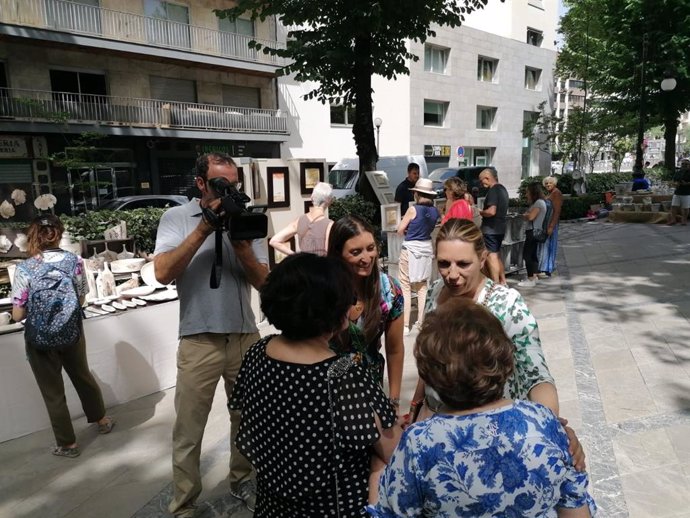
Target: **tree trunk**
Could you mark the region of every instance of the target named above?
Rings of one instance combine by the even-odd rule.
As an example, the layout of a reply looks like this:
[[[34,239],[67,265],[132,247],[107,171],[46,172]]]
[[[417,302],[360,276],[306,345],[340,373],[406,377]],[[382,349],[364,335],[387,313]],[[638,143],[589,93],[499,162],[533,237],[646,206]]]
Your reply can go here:
[[[665,120],[665,128],[664,132],[665,144],[664,163],[667,170],[675,171],[676,165],[676,141],[678,121],[674,112],[668,109]]]
[[[355,120],[353,126],[353,133],[360,165],[360,174],[358,186],[359,193],[367,200],[379,206],[379,202],[364,172],[376,170],[376,163],[378,158],[376,150],[372,112],[372,92],[371,79],[373,71],[371,61],[371,46],[372,42],[370,36],[357,36],[355,40],[354,88],[355,102]]]

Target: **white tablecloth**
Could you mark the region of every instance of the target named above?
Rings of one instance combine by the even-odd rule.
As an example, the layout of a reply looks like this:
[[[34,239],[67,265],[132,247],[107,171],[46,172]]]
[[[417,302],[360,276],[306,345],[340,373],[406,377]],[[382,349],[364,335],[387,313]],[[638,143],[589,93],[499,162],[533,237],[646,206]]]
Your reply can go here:
[[[84,322],[89,366],[101,388],[106,406],[111,407],[174,386],[176,379],[176,358],[179,311],[179,301],[173,301],[89,319]],[[0,442],[50,427],[49,419],[37,385],[25,356],[23,332],[0,335]],[[63,371],[68,406],[74,418],[83,415],[80,403],[71,383]]]

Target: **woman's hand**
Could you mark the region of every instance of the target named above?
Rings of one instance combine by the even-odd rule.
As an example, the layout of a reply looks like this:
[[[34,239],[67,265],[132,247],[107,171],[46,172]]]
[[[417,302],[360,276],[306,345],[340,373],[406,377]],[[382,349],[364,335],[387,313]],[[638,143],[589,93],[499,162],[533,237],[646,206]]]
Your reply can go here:
[[[582,472],[586,471],[585,454],[581,444],[574,431],[571,427],[567,426],[568,420],[559,416],[559,421],[563,427],[568,437],[569,445],[569,453],[571,454],[573,461],[573,465],[577,471]]]

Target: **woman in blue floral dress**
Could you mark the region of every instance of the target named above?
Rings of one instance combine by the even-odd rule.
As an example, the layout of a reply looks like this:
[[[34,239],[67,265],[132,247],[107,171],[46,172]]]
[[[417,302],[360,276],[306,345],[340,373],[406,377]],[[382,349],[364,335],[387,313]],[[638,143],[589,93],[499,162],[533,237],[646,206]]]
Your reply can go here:
[[[337,353],[350,355],[354,361],[368,368],[373,378],[382,385],[386,363],[389,386],[389,397],[398,411],[404,358],[403,337],[403,296],[399,281],[378,270],[378,248],[371,225],[355,216],[349,215],[340,219],[333,225],[328,241],[328,256],[340,258],[348,264],[352,272],[356,296],[356,300],[348,315],[350,321],[348,330],[332,340],[332,347]],[[381,337],[385,334],[385,358],[381,353]]]
[[[514,401],[504,397],[504,387],[514,368],[513,344],[504,331],[500,321],[485,308],[468,299],[456,298],[441,306],[427,317],[416,343],[415,356],[420,375],[435,395],[428,399],[436,413],[432,417],[407,427],[381,479],[378,503],[368,509],[372,516],[382,518],[421,517],[443,517],[588,518],[595,515],[596,506],[587,491],[588,475],[573,468],[566,434],[554,413],[543,405],[527,401]]]

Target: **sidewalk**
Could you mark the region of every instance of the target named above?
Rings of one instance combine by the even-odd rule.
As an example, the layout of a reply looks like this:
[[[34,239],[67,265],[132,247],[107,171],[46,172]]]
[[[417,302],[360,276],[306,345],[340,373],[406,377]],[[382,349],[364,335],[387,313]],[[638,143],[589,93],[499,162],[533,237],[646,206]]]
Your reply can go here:
[[[594,223],[562,224],[558,275],[522,292],[537,318],[548,363],[558,385],[562,415],[569,419],[585,446],[600,517],[690,517],[690,263],[690,228],[677,226]],[[0,444],[0,518],[88,518],[165,517],[171,489],[171,433],[174,416],[172,389],[109,410],[119,421],[112,434],[101,436],[81,418],[74,423],[84,453],[77,459],[56,458],[48,452],[54,438],[49,429]],[[245,518],[251,516],[238,501],[227,495],[228,435],[229,424],[224,391],[220,385],[206,430],[202,461],[204,491],[199,516]],[[415,332],[406,338],[405,395],[410,398],[416,379],[412,350]]]

